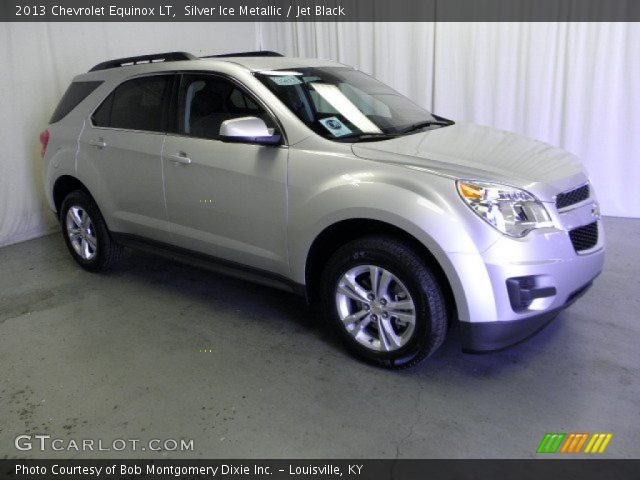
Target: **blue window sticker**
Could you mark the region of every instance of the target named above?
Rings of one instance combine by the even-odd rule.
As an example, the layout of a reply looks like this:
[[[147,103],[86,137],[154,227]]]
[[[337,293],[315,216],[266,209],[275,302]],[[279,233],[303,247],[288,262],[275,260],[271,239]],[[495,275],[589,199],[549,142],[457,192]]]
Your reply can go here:
[[[349,128],[342,123],[337,117],[329,117],[318,120],[332,135],[336,137],[340,137],[351,134],[352,132]]]
[[[273,82],[280,86],[286,86],[302,84],[302,80],[296,76],[292,75],[284,75],[280,76],[275,76],[269,77]]]

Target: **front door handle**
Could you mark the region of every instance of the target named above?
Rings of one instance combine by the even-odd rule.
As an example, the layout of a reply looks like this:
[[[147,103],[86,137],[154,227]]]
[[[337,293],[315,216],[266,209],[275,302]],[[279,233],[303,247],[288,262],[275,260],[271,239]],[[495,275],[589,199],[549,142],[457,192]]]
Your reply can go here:
[[[176,164],[179,164],[188,165],[192,163],[192,161],[184,152],[180,152],[177,154],[171,155],[169,156],[170,160]]]
[[[89,145],[96,147],[99,149],[105,148],[106,147],[106,143],[103,138],[98,138],[100,139],[96,140],[89,141]]]

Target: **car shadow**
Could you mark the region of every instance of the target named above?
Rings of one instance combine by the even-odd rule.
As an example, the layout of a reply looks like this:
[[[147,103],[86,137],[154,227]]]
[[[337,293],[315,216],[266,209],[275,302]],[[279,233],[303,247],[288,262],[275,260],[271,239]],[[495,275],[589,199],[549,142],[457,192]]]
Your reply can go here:
[[[333,354],[344,356],[344,347],[324,319],[318,304],[308,305],[305,299],[292,293],[190,266],[144,252],[127,250],[124,258],[107,274],[113,278],[153,285],[153,289],[160,289],[175,298],[179,298],[188,304],[210,311],[229,311],[248,322],[258,322],[265,328],[271,323],[274,329],[281,330],[283,322],[312,335],[332,349]],[[457,322],[453,322],[442,346],[428,359],[413,367],[398,371],[400,375],[428,377],[441,374],[443,369],[453,369],[459,374],[474,378],[487,377],[524,368],[541,355],[544,348],[563,329],[562,314],[530,339],[502,351],[479,354],[468,354],[461,351],[460,333]]]
[[[418,365],[412,370],[414,374],[429,376],[439,373],[444,369],[453,369],[457,373],[473,378],[491,377],[526,369],[530,365],[539,361],[546,347],[553,343],[565,328],[563,320],[565,313],[561,314],[541,330],[530,337],[516,344],[500,350],[480,353],[466,353],[462,351],[461,346],[460,329],[457,321],[453,323],[443,344],[428,360]]]
[[[179,298],[188,305],[211,311],[226,311],[248,322],[260,321],[262,326],[273,323],[275,328],[280,329],[283,322],[306,331],[337,349],[341,348],[340,341],[325,327],[322,315],[317,305],[308,305],[304,298],[296,294],[218,273],[207,269],[195,267],[141,251],[126,249],[124,258],[107,274],[111,277],[143,282],[163,291],[175,298]]]

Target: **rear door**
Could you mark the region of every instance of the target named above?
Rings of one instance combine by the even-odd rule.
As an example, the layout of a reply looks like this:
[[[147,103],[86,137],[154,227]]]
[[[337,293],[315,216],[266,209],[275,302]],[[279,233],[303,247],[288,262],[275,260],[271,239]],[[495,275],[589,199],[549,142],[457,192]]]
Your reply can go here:
[[[175,76],[171,73],[132,78],[119,85],[101,104],[86,123],[79,142],[78,171],[80,177],[94,183],[87,186],[95,196],[111,231],[137,235],[161,241],[168,241],[170,233],[166,217],[166,209],[164,201],[161,154],[169,112],[168,105]]]

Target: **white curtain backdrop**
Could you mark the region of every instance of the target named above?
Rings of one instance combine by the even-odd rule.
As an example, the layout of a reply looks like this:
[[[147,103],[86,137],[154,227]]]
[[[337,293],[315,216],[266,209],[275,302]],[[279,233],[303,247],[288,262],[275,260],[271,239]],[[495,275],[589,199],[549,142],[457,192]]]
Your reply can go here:
[[[242,23],[162,23],[0,23],[0,134],[0,246],[32,238],[51,231],[55,226],[54,219],[44,201],[42,178],[42,165],[38,135],[46,127],[50,116],[73,76],[86,71],[94,65],[107,59],[166,51],[186,51],[197,55],[256,49],[256,23]]]
[[[349,64],[375,76],[433,112],[449,118],[484,124],[530,136],[561,147],[581,157],[590,174],[605,214],[616,216],[640,217],[640,195],[636,194],[640,180],[640,23],[350,23],[261,23],[257,29],[262,48],[276,50],[288,55],[328,58]]]
[[[640,179],[640,24],[584,23],[233,23],[120,24],[116,23],[0,23],[0,195],[0,246],[31,238],[51,231],[56,226],[43,198],[38,136],[73,76],[106,59],[160,51],[184,50],[199,54],[266,48],[292,55],[329,58],[353,65],[377,77],[434,112],[451,118],[486,124],[532,136],[578,154],[588,168],[606,214],[640,218],[640,197],[636,192]]]

